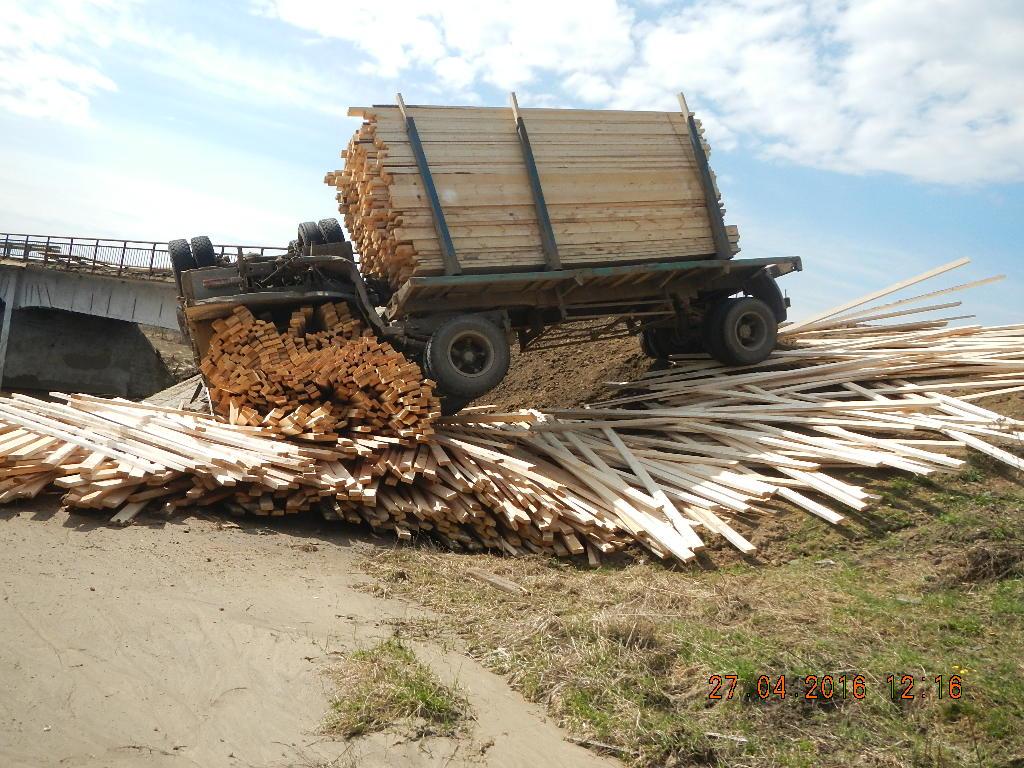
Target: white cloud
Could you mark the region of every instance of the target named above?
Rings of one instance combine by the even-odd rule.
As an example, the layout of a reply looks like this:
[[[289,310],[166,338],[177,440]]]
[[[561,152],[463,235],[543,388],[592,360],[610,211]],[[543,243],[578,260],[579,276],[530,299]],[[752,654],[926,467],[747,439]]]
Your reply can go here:
[[[866,0],[849,4],[820,0],[732,0],[728,2],[700,2],[680,11],[667,13],[641,36],[639,58],[619,79],[616,107],[667,106],[664,89],[684,87],[709,124],[720,123],[764,155],[843,172],[893,172],[927,182],[950,183],[1012,182],[1024,179],[1024,13],[1019,5],[998,0],[901,0]]]
[[[472,85],[475,75],[475,69],[471,63],[462,58],[455,56],[449,56],[438,60],[434,66],[435,70],[445,86],[457,89],[464,89]]]
[[[345,53],[331,72],[297,57],[312,46],[283,47],[272,55],[247,49],[244,40],[213,39],[153,25],[141,0],[23,1],[4,9],[9,32],[0,41],[0,110],[79,125],[91,123],[95,96],[116,90],[113,56],[193,89],[264,107],[293,107],[335,115],[363,89],[357,82],[402,79],[433,97],[477,104],[490,88],[546,94],[542,102],[629,108],[676,109],[675,92],[682,87],[706,124],[712,144],[728,150],[740,145],[769,158],[848,173],[890,172],[933,183],[972,184],[1024,181],[1024,6],[1014,0],[702,0],[690,3],[613,0],[511,0],[428,2],[421,0],[251,0],[254,13],[302,29],[302,41],[343,41],[359,54]]]
[[[343,117],[345,110],[336,79],[330,79],[321,71],[280,54],[271,57],[257,56],[246,52],[231,40],[204,40],[190,33],[157,28],[137,17],[123,17],[112,31],[118,43],[144,53],[136,60],[139,67],[169,79],[177,81],[196,91],[211,93],[230,100],[247,102],[265,107],[296,107]]]
[[[566,92],[575,96],[582,101],[589,103],[606,103],[614,96],[614,89],[606,78],[582,72],[575,72],[563,81],[563,88]]]
[[[30,0],[6,4],[3,19],[7,28],[0,42],[0,110],[77,125],[93,124],[92,98],[101,92],[118,90],[110,71],[122,72],[125,60],[135,69],[148,71],[197,91],[265,107],[297,107],[337,116],[345,114],[337,75],[296,60],[281,52],[271,56],[250,52],[233,39],[203,39],[189,32],[151,23],[146,16],[147,5],[141,0]]]
[[[633,10],[616,0],[489,0],[485,3],[461,0],[439,3],[403,0],[382,3],[377,0],[351,0],[342,4],[331,0],[254,0],[253,11],[325,37],[347,41],[370,57],[361,71],[393,79],[413,67],[426,67],[447,79],[455,70],[461,86],[472,80],[507,90],[527,84],[543,72],[562,74],[608,72],[625,65],[633,55],[632,28]]]
[[[68,2],[62,8],[38,7],[31,12],[25,7],[9,3],[3,10],[4,33],[0,39],[0,108],[28,117],[54,120],[79,125],[91,124],[90,97],[101,91],[116,91],[116,84],[101,71],[89,53],[82,48],[83,39],[77,30],[82,19],[93,14],[107,15],[107,5],[101,2]]]
[[[43,234],[164,240],[206,234],[219,243],[269,245],[283,245],[293,236],[298,221],[338,215],[335,203],[316,175],[267,155],[244,152],[147,128],[157,145],[173,147],[174,151],[155,156],[146,146],[131,143],[138,128],[127,126],[115,130],[106,142],[92,144],[89,159],[58,157],[51,152],[18,150],[0,146],[0,212],[17,230]],[[223,182],[244,167],[250,180],[241,188]]]
[[[741,144],[767,157],[848,173],[891,172],[926,182],[968,184],[1024,180],[1024,6],[1014,0],[702,0],[690,3],[637,1],[643,15],[621,0],[559,2],[496,0],[487,3],[359,0],[255,0],[256,12],[326,38],[346,41],[367,55],[362,72],[390,78],[428,76],[456,92],[482,86],[551,92],[553,80],[566,101],[622,108],[675,109],[675,92],[683,87],[708,127],[712,143],[727,148]]]

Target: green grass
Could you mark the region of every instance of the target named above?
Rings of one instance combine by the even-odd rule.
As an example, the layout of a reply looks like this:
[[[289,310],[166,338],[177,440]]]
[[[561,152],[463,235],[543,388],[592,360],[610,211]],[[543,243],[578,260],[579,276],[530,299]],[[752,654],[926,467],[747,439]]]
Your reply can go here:
[[[531,699],[543,702],[565,727],[582,738],[615,746],[624,760],[639,766],[691,765],[798,766],[1024,766],[1024,498],[1013,480],[973,462],[965,471],[931,480],[867,480],[882,499],[864,520],[841,532],[799,514],[783,516],[782,533],[761,547],[767,564],[749,564],[722,550],[711,554],[716,570],[676,569],[640,560],[590,570],[561,561],[456,555],[421,548],[376,552],[364,565],[390,590],[408,594],[444,616],[430,631],[447,628],[463,636],[471,652]],[[464,575],[468,567],[484,568],[524,585],[531,594],[520,599],[497,593]],[[804,697],[806,675],[847,677],[847,696],[811,702]],[[736,674],[738,681],[731,700],[710,700],[708,678]],[[914,700],[893,701],[887,675],[915,677]],[[758,696],[758,676],[786,677],[786,698]],[[963,680],[962,698],[939,697],[933,677],[957,675]],[[852,679],[863,676],[864,698],[853,698]]]
[[[430,670],[416,659],[414,653],[397,638],[391,638],[371,648],[349,654],[342,667],[331,674],[338,689],[325,725],[327,732],[351,738],[364,734],[401,726],[412,728],[419,735],[453,735],[470,715],[468,702],[458,690],[442,684]]]

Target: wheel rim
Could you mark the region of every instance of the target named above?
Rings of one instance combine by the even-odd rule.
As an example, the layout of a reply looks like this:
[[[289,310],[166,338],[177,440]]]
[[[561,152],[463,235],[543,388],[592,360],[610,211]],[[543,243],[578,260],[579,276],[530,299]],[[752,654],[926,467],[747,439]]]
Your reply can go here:
[[[739,317],[736,324],[736,335],[740,345],[749,350],[758,349],[765,343],[768,335],[768,327],[763,317],[753,312],[746,312]]]
[[[451,363],[462,375],[472,378],[480,376],[487,372],[494,360],[495,355],[492,343],[484,334],[474,331],[464,331],[453,338],[448,347],[448,356]]]

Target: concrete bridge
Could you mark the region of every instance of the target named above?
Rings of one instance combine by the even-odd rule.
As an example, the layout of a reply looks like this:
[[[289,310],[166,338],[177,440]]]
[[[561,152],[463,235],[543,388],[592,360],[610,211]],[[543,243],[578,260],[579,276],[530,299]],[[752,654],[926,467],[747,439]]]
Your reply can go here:
[[[93,238],[0,234],[0,387],[30,389],[61,389],[136,397],[145,396],[171,384],[165,367],[137,325],[177,329],[177,295],[166,244],[158,241],[122,241]],[[243,252],[243,246],[216,245],[220,256],[230,259]],[[284,250],[245,246],[246,253]]]

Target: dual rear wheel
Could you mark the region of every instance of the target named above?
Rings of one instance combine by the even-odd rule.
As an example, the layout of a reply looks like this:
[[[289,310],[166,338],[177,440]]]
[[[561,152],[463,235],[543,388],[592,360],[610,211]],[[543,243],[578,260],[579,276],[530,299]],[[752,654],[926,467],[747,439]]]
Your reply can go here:
[[[300,249],[308,246],[312,246],[344,242],[345,240],[344,233],[337,219],[333,218],[326,218],[316,222],[309,221],[298,224],[297,241]]]
[[[171,262],[174,277],[179,296],[182,295],[181,273],[198,268],[198,265],[192,252],[189,242],[183,239],[171,240],[168,244],[168,255]]]
[[[642,333],[641,344],[646,355],[658,359],[665,359],[674,354],[688,354],[704,351],[725,365],[751,365],[765,360],[775,348],[777,337],[777,322],[775,313],[766,302],[754,297],[740,297],[721,300],[706,312],[699,336],[685,334],[674,328],[649,328]]]
[[[765,360],[775,348],[777,337],[777,321],[771,308],[761,299],[750,297],[728,299],[719,303],[708,313],[703,325],[703,341],[706,351],[719,361],[729,365],[752,365]]]
[[[182,292],[181,273],[203,267],[216,266],[217,258],[214,247],[209,237],[205,236],[196,236],[190,240],[176,239],[168,242],[167,249],[179,296]]]

